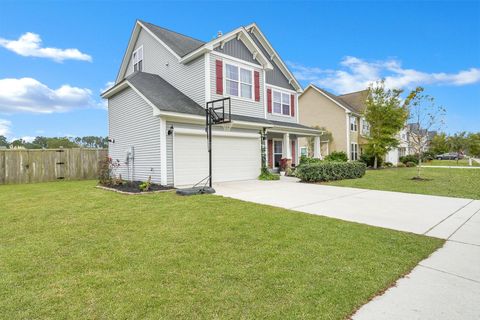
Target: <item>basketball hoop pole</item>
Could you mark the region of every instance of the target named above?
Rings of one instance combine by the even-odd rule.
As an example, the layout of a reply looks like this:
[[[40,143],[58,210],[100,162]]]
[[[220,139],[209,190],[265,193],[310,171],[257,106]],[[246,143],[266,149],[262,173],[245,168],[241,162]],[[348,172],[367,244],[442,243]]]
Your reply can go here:
[[[208,142],[209,162],[209,186],[211,189],[212,185],[212,120],[211,109],[207,107],[207,136]]]

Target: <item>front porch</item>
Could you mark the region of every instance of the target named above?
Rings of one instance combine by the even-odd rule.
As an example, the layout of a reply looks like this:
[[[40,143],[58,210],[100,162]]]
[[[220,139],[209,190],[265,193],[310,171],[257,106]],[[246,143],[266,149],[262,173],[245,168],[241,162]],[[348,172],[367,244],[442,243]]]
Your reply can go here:
[[[314,150],[313,154],[314,158],[322,159],[320,144],[320,134],[318,130],[307,132],[304,130],[299,130],[290,128],[287,130],[281,130],[276,128],[267,130],[265,137],[266,157],[266,162],[269,169],[276,172],[280,171],[281,160],[285,158],[287,162],[291,167],[295,167],[299,163],[301,155],[299,143],[299,138],[305,138],[314,137]]]

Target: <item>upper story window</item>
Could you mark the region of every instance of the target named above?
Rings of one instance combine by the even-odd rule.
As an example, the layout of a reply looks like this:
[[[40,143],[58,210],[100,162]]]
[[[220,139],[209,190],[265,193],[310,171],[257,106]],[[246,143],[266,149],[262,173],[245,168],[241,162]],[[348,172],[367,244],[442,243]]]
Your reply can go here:
[[[226,80],[226,91],[228,95],[240,97],[248,99],[252,99],[253,88],[253,70],[246,69],[230,64],[226,64],[225,78]]]
[[[143,69],[143,46],[141,46],[133,52],[132,58],[133,62],[134,71],[142,71]]]
[[[363,118],[361,120],[361,124],[362,134],[367,135],[369,134],[370,130],[370,126],[368,122]]]
[[[357,121],[356,117],[350,117],[350,130],[356,132],[357,130]]]
[[[290,114],[290,95],[282,92],[273,90],[273,113],[276,114],[284,115],[289,116]]]

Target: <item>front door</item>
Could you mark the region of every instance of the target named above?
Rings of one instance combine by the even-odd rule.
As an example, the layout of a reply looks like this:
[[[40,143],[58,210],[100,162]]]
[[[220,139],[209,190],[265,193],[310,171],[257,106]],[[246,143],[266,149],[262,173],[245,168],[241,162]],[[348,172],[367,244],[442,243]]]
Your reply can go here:
[[[280,160],[282,159],[282,155],[283,141],[281,140],[274,140],[273,153],[274,158],[274,162],[273,164],[275,168],[279,168],[280,166]]]

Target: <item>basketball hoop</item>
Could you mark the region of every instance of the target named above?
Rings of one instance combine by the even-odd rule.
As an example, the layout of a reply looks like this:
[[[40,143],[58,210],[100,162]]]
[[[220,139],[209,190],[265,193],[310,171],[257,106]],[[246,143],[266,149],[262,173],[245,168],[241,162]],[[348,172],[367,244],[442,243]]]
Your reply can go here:
[[[221,125],[225,133],[226,132],[230,132],[233,125],[233,123],[231,122],[227,122],[219,124]]]

